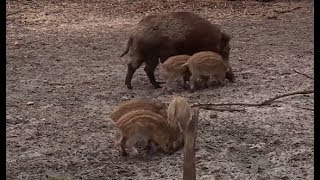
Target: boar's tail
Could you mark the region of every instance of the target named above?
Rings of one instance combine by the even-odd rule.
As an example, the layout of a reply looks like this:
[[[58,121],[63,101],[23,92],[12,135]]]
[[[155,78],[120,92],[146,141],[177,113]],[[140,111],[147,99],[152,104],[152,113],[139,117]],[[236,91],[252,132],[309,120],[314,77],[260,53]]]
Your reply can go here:
[[[131,36],[128,41],[127,44],[125,51],[119,56],[122,57],[128,53],[133,41],[133,40],[132,36]]]

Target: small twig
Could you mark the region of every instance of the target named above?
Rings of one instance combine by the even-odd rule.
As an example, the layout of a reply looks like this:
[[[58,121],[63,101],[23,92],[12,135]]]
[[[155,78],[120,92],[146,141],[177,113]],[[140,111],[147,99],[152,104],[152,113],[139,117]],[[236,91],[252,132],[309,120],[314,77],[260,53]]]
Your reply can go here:
[[[66,83],[60,82],[54,82],[44,81],[44,83],[55,86],[62,86],[71,85],[75,83],[67,82]]]
[[[204,105],[205,106],[199,106],[200,109],[208,110],[217,111],[224,112],[222,111],[237,112],[243,112],[247,111],[245,109],[241,109],[227,108],[217,108]]]
[[[281,14],[294,11],[294,10],[302,8],[301,6],[297,6],[295,7],[294,7],[290,9],[285,9],[281,10],[277,9],[274,9],[274,12]]]
[[[297,107],[297,108],[311,111],[314,111],[314,109],[310,108],[301,107]]]
[[[309,94],[314,93],[314,90],[302,90],[304,91],[299,91],[277,95],[274,97],[268,99],[259,103],[207,103],[203,104],[197,103],[198,104],[193,104],[192,107],[196,107],[211,106],[226,106],[231,105],[248,106],[250,107],[254,106],[258,106],[269,105],[276,100],[285,97],[300,94]]]
[[[257,104],[256,106],[260,106],[267,105],[271,104],[272,102],[278,99],[289,96],[300,94],[309,94],[314,93],[314,90],[303,90],[305,91],[300,91],[289,93],[287,93],[275,96],[275,97],[269,99]]]
[[[314,80],[314,78],[305,74],[302,73],[294,69],[293,70],[293,71],[299,74],[311,79]]]

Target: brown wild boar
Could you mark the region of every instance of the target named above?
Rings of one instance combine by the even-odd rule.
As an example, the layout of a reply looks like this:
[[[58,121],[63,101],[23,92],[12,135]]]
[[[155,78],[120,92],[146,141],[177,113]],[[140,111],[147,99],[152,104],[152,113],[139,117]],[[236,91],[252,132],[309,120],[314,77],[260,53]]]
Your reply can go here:
[[[130,100],[124,101],[114,108],[110,114],[110,118],[115,122],[121,117],[125,114],[131,111],[136,110],[142,109],[145,110],[149,110],[156,113],[162,115],[165,119],[167,116],[167,105],[158,100],[154,100],[138,99],[132,99]]]
[[[184,54],[189,55],[202,51],[212,51],[220,54],[228,65],[230,69],[227,74],[227,79],[232,82],[233,82],[235,78],[230,65],[229,60],[230,47],[229,42],[231,38],[228,34],[224,32],[216,25],[194,13],[188,12],[170,12],[172,13],[153,15],[144,17],[135,27],[129,38],[125,51],[122,53],[121,57],[130,52],[131,61],[128,64],[128,69],[125,82],[128,89],[132,89],[131,81],[134,73],[145,62],[145,68],[144,68],[149,80],[154,87],[159,88],[161,87],[155,79],[154,72],[159,62],[158,61],[159,57],[163,62],[170,57],[176,55]]]
[[[138,151],[134,145],[138,142],[143,142],[148,145],[149,143],[154,152],[158,146],[166,153],[171,153],[175,150],[174,144],[177,138],[179,133],[179,129],[168,126],[167,120],[160,115],[151,111],[147,110],[135,110],[129,112],[123,116],[116,122],[116,126],[120,133],[120,138],[116,144],[119,145],[123,156],[127,156],[126,148],[130,149],[133,155],[137,155]]]
[[[168,91],[171,92],[172,92],[172,82],[182,77],[183,79],[183,84],[186,89],[186,81],[189,81],[190,73],[187,66],[180,66],[184,64],[185,64],[190,56],[188,55],[175,55],[177,56],[172,56],[170,57],[163,63],[160,62],[160,66],[163,71],[165,79],[166,79],[166,86]]]
[[[177,145],[175,146],[179,146],[183,145],[183,138],[186,127],[190,119],[191,115],[191,109],[190,105],[185,98],[178,96],[173,98],[168,107],[167,114],[167,119],[170,127],[177,127],[179,128],[181,133],[180,133],[178,138],[177,141]]]
[[[191,74],[190,81],[190,88],[193,92],[197,81],[199,80],[201,76],[214,76],[218,82],[222,85],[226,84],[225,83],[226,74],[229,70],[227,65],[223,59],[219,54],[209,51],[204,51],[193,54],[183,66],[187,65]]]

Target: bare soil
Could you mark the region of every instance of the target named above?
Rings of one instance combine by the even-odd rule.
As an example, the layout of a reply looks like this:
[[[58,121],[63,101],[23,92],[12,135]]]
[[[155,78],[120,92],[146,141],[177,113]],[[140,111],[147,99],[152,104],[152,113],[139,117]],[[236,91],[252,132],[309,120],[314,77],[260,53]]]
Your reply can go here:
[[[56,1],[52,0],[38,1],[13,1],[7,1],[7,33],[6,98],[6,175],[7,179],[41,179],[62,177],[72,179],[182,179],[182,170],[183,150],[170,155],[159,154],[151,155],[143,151],[139,157],[122,157],[114,144],[115,129],[109,119],[108,115],[112,108],[123,100],[134,98],[156,98],[168,103],[174,95],[180,95],[188,98],[189,103],[259,102],[278,94],[305,89],[313,89],[313,80],[296,73],[293,69],[313,77],[314,69],[314,29],[313,2],[305,1],[286,1],[271,3],[263,3],[250,1],[240,2],[211,1],[207,0],[196,1],[166,0],[161,1],[133,0]],[[281,99],[268,106],[256,107],[245,107],[245,112],[221,112],[201,110],[199,118],[196,158],[197,179],[209,179],[215,175],[218,179],[267,179],[313,179],[314,137],[314,111],[301,108],[314,108],[314,94],[292,96]],[[179,86],[173,95],[167,94],[164,88],[154,90],[142,68],[137,71],[132,82],[134,90],[128,90],[124,83],[129,57],[119,58],[124,49],[132,27],[146,14],[182,10],[195,12],[222,26],[232,36],[230,61],[236,76],[236,83],[227,83],[224,87],[214,86],[191,94]],[[301,8],[282,13],[274,10],[290,9],[297,6]],[[157,69],[156,76],[157,80],[163,81],[163,75]]]

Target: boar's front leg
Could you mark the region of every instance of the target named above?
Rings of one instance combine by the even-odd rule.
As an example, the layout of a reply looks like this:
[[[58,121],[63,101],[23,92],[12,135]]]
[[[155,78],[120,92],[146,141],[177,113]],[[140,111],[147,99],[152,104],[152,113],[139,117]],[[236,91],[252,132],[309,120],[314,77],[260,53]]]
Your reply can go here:
[[[144,70],[146,73],[148,77],[151,84],[156,88],[161,88],[160,84],[155,79],[154,72],[159,62],[157,60],[150,62],[151,61],[147,62],[146,61],[146,65],[144,69]]]
[[[144,60],[138,59],[131,59],[133,60],[129,63],[128,64],[128,69],[125,82],[125,86],[126,84],[128,89],[132,89],[132,87],[131,83],[133,75],[138,68],[142,65],[143,61]]]

